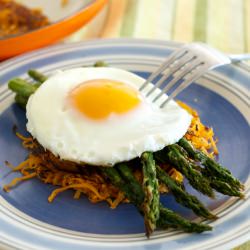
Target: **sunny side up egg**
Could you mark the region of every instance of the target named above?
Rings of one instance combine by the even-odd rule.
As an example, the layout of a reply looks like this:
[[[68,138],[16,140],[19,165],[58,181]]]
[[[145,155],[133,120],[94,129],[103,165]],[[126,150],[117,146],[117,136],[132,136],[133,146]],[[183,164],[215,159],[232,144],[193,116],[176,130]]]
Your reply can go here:
[[[162,110],[142,95],[138,89],[146,80],[130,72],[120,69],[108,67],[97,68],[91,67],[85,68],[76,68],[59,72],[52,76],[46,81],[41,86],[29,99],[27,106],[27,129],[32,135],[43,147],[62,159],[80,163],[86,163],[95,165],[112,166],[118,162],[127,161],[139,156],[146,151],[154,152],[176,142],[186,133],[191,121],[191,116],[176,103],[172,101]]]

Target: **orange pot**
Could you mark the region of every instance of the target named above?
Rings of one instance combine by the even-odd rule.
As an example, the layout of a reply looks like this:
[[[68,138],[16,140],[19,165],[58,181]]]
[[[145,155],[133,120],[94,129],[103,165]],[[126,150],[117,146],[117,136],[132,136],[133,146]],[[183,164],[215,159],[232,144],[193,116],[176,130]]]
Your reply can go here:
[[[42,47],[53,43],[67,36],[75,31],[80,28],[94,17],[104,6],[107,2],[107,0],[95,0],[89,5],[73,15],[66,18],[60,21],[51,24],[42,28],[29,32],[20,35],[14,36],[7,38],[0,39],[0,60],[6,59],[22,53]]]

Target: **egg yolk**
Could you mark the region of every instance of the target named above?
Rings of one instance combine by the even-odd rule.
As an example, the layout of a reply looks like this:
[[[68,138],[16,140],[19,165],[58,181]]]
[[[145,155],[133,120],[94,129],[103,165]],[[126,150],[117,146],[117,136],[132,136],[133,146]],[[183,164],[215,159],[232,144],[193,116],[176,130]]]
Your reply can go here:
[[[90,118],[95,120],[108,118],[112,114],[122,114],[132,110],[141,102],[141,97],[139,92],[135,89],[130,86],[125,84],[121,82],[111,80],[101,79],[97,79],[84,82],[75,88],[71,91],[70,96],[71,101],[78,111]]]

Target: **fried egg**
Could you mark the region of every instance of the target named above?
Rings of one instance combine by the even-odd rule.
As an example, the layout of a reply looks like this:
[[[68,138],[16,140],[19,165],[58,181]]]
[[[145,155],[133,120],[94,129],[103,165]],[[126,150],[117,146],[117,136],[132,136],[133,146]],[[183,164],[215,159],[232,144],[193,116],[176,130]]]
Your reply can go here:
[[[27,129],[31,134],[43,147],[62,159],[80,163],[105,166],[112,166],[118,162],[127,161],[139,156],[146,151],[154,152],[178,141],[186,133],[191,121],[191,116],[175,102],[171,101],[165,108],[161,109],[150,101],[138,89],[146,80],[134,74],[121,69],[108,67],[87,67],[85,68],[76,68],[58,72],[45,81],[29,99],[26,109],[27,121]]]

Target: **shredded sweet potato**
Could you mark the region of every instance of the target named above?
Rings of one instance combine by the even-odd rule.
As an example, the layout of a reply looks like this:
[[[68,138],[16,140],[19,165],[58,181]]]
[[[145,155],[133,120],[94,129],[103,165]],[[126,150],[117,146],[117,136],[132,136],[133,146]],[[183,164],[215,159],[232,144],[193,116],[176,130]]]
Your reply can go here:
[[[185,136],[189,141],[191,141],[195,148],[196,148],[202,151],[212,158],[216,155],[218,155],[218,150],[216,145],[217,143],[217,139],[214,139],[214,134],[213,129],[206,126],[201,123],[198,113],[193,109],[186,104],[182,102],[178,101],[178,104],[183,108],[189,112],[193,117],[191,123],[191,124]]]
[[[4,187],[4,191],[8,191],[13,187],[22,181],[34,178],[39,178],[42,182],[56,186],[60,186],[52,192],[48,198],[48,202],[52,202],[58,194],[72,188],[75,192],[73,197],[78,200],[82,194],[86,195],[90,201],[94,203],[102,201],[106,201],[113,209],[123,202],[129,202],[129,200],[125,198],[124,194],[107,180],[98,167],[81,165],[68,161],[61,160],[50,152],[45,150],[39,145],[37,141],[30,137],[25,137],[16,132],[17,137],[21,139],[23,147],[27,148],[30,152],[27,159],[21,163],[16,167],[11,166],[11,163],[6,163],[15,171],[19,171],[24,176],[13,179],[12,182]],[[194,146],[212,157],[218,153],[216,142],[213,138],[214,134],[212,129],[206,127],[202,124],[196,111],[185,104],[179,102],[179,104],[189,112],[193,117],[192,122],[185,137],[192,142]],[[183,181],[183,175],[171,166],[172,165],[165,164],[162,167],[173,179],[179,182]],[[135,178],[140,182],[142,182],[142,174],[140,170],[135,168],[134,173]],[[168,188],[164,185],[160,183],[159,190],[162,193],[168,193]]]

